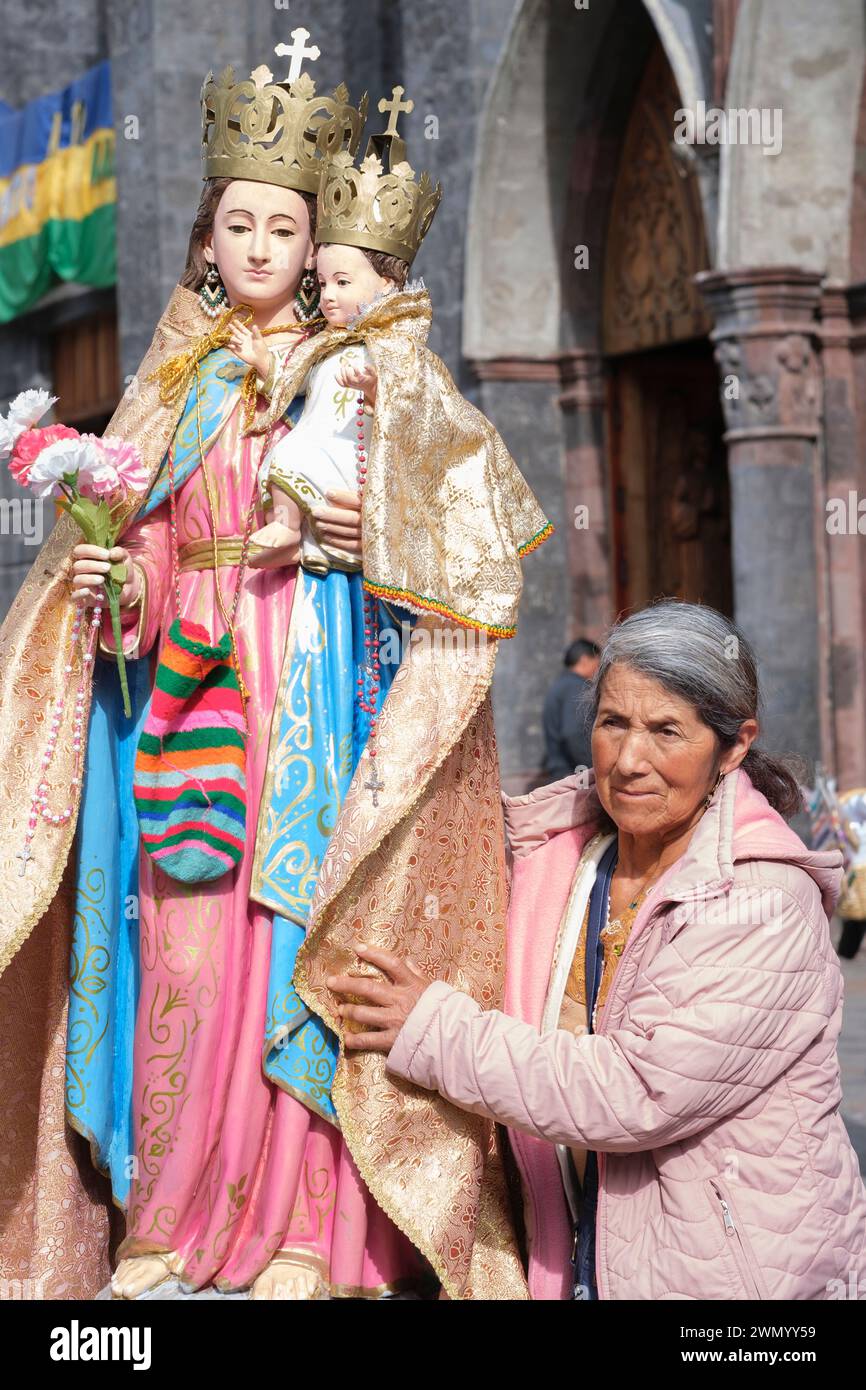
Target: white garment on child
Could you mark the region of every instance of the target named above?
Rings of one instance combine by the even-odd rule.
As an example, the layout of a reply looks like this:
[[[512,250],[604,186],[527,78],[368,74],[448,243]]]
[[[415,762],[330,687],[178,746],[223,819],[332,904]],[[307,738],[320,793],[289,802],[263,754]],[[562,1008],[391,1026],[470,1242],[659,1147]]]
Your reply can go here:
[[[354,344],[330,355],[312,368],[301,388],[306,394],[304,408],[296,425],[277,444],[262,461],[258,477],[264,495],[271,480],[296,502],[302,512],[301,541],[301,563],[319,574],[334,566],[345,569],[360,569],[359,557],[319,544],[309,512],[313,506],[329,506],[325,493],[328,489],[339,488],[357,492],[358,392],[340,385],[337,379],[345,366],[370,364],[371,359],[364,344]],[[368,452],[373,417],[365,413],[363,417],[364,447]]]

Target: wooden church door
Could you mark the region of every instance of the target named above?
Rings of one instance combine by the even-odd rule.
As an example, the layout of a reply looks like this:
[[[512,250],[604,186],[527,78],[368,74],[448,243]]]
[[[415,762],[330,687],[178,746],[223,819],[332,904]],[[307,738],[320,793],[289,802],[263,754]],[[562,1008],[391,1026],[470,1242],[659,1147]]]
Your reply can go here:
[[[632,109],[612,200],[605,259],[603,342],[609,370],[608,428],[615,602],[618,611],[640,607],[658,597],[669,596],[707,603],[729,614],[732,609],[729,490],[717,371],[708,337],[710,322],[693,277],[708,264],[701,205],[689,150],[685,157],[673,143],[674,113],[682,103],[660,44],[650,57]]]

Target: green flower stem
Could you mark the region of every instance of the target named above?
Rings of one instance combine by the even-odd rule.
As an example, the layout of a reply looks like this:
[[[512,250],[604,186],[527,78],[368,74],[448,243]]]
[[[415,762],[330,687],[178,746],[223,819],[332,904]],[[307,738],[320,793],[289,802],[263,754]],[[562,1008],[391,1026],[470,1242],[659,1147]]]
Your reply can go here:
[[[117,534],[116,523],[108,506],[104,500],[97,501],[79,496],[73,478],[65,476],[63,482],[72,487],[75,499],[71,502],[60,501],[60,505],[80,526],[86,542],[111,551],[116,542]],[[120,620],[120,593],[127,576],[126,565],[113,563],[105,577],[104,584],[110,609],[117,664],[122,692],[124,714],[128,719],[132,715],[124,655],[122,649],[122,632]]]
[[[107,575],[104,582],[107,593],[111,616],[114,641],[123,700],[124,713],[127,718],[131,718],[131,708],[125,664],[122,648],[122,631],[120,617],[120,588],[111,575]]]

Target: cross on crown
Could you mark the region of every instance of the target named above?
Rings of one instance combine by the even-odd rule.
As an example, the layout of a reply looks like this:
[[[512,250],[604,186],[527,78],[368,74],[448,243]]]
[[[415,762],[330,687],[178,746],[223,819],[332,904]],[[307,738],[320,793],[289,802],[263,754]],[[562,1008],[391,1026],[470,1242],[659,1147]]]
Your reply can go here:
[[[314,45],[309,48],[305,47],[307,41],[311,36],[310,32],[301,26],[292,31],[292,44],[279,43],[274,50],[276,56],[290,58],[290,67],[285,82],[291,84],[300,76],[303,63],[307,57],[312,61],[318,60],[320,56],[320,49]]]
[[[384,134],[394,136],[398,135],[397,122],[401,113],[410,114],[414,109],[414,101],[410,99],[405,104],[401,101],[405,90],[402,86],[395,86],[392,90],[392,101],[382,98],[378,105],[378,110],[382,113],[389,112],[388,124]]]

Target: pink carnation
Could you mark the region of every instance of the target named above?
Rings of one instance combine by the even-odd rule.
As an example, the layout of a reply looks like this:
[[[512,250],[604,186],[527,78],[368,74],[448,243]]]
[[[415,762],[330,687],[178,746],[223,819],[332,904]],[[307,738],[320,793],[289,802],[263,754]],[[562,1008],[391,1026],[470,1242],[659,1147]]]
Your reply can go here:
[[[148,477],[137,448],[119,436],[106,436],[101,439],[90,435],[82,437],[95,440],[99,445],[108,464],[116,470],[119,483],[129,492],[142,493],[147,489]]]
[[[56,424],[46,427],[26,430],[17,438],[12,456],[9,461],[10,473],[21,486],[28,486],[31,467],[37,456],[51,444],[62,439],[79,438],[78,431],[62,424]]]

